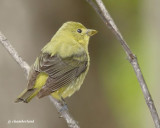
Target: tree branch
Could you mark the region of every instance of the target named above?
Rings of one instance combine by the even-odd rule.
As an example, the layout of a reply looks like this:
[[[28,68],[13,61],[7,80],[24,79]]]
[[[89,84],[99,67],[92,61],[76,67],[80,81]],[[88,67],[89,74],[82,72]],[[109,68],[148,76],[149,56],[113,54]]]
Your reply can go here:
[[[101,18],[105,24],[113,33],[119,41],[127,55],[128,59],[130,62],[136,74],[136,76],[141,87],[146,103],[147,104],[151,114],[156,128],[160,128],[160,120],[153,101],[151,95],[149,91],[146,83],[143,76],[138,63],[137,58],[132,52],[130,48],[128,46],[126,42],[122,36],[113,20],[106,8],[102,0],[95,0],[95,2],[92,1],[94,0],[86,0],[94,9]]]
[[[5,36],[1,33],[1,30],[0,33],[0,40],[4,47],[6,48],[9,53],[20,66],[24,71],[26,76],[28,76],[30,68],[30,66],[19,56],[17,52],[12,46]]]
[[[0,41],[10,54],[13,58],[20,66],[24,71],[26,76],[26,78],[28,78],[30,67],[18,54],[17,52],[10,43],[8,39],[1,33],[1,30],[0,32]],[[63,107],[58,101],[54,99],[50,96],[49,97],[51,102],[53,103],[60,114],[62,118],[64,118],[67,123],[68,127],[71,128],[80,128],[80,126],[78,124],[72,117],[69,113],[70,112],[66,109],[63,109]]]

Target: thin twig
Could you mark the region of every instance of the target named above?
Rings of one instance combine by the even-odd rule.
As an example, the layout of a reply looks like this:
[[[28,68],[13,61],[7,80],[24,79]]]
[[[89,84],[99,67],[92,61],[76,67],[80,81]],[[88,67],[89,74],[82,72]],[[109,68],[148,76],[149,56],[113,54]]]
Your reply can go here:
[[[14,59],[20,66],[24,71],[26,76],[28,76],[30,68],[30,66],[19,56],[17,52],[12,46],[5,36],[0,32],[0,40],[3,45]]]
[[[29,74],[30,66],[19,56],[17,52],[14,48],[10,43],[8,39],[0,32],[0,41],[10,54],[13,58],[20,66],[25,72],[26,78],[27,78]],[[71,128],[80,128],[80,126],[78,124],[72,117],[69,113],[70,112],[66,109],[63,109],[63,107],[58,101],[54,99],[50,96],[49,97],[49,98],[51,101],[53,103],[60,114],[62,118],[64,118],[67,123],[68,127]]]
[[[80,128],[80,126],[78,126],[78,122],[75,121],[69,113],[70,112],[66,109],[62,109],[63,105],[62,107],[61,104],[55,100],[52,96],[49,96],[50,100],[50,101],[54,103],[58,111],[59,113],[60,111],[61,117],[63,117],[66,121],[67,123],[69,128]]]
[[[142,90],[146,103],[147,104],[151,114],[156,128],[160,128],[160,120],[153,101],[151,95],[149,91],[146,83],[143,76],[138,63],[137,58],[132,52],[130,48],[128,46],[126,42],[122,36],[116,25],[113,20],[106,8],[102,0],[95,0],[95,2],[92,0],[86,0],[94,9],[101,18],[105,24],[113,33],[119,41],[127,55],[128,59],[130,62],[136,74],[136,76],[138,80]]]

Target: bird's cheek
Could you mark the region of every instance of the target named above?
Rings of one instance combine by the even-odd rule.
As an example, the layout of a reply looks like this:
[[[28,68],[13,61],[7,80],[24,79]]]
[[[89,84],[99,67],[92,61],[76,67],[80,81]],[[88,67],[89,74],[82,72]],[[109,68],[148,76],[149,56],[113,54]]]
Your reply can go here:
[[[78,44],[83,44],[84,41],[82,40],[77,41],[80,43]]]
[[[88,42],[90,37],[91,36],[85,35],[84,38],[85,42]]]

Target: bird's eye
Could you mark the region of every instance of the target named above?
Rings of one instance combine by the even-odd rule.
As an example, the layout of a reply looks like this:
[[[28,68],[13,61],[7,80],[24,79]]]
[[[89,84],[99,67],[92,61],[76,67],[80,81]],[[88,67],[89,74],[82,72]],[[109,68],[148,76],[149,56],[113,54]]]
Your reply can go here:
[[[77,32],[80,33],[83,31],[81,29],[77,29]]]

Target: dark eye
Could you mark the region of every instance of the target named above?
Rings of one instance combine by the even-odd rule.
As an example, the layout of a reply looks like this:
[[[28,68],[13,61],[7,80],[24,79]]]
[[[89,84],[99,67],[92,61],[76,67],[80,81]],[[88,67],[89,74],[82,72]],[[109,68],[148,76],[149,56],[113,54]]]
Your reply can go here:
[[[80,33],[83,31],[81,29],[77,29],[77,32]]]

